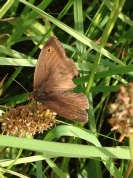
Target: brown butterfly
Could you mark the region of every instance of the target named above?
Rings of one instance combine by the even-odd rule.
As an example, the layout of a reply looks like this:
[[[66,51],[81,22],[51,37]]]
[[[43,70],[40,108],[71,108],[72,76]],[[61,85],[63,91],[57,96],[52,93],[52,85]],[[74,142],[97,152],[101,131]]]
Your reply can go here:
[[[88,101],[86,96],[82,93],[75,93],[72,91],[75,87],[75,86],[72,80],[74,76],[76,76],[79,74],[77,69],[72,59],[66,57],[65,51],[62,45],[59,41],[55,36],[52,36],[46,43],[42,49],[35,69],[34,80],[34,91],[31,97],[45,105],[47,108],[61,116],[62,116],[70,120],[72,120],[80,122],[87,122],[88,118],[88,113],[84,110],[88,109]]]

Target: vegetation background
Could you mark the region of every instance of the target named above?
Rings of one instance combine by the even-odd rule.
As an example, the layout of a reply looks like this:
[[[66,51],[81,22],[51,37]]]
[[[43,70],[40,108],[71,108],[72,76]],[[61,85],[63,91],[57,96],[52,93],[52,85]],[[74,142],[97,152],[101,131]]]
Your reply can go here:
[[[1,0],[0,3],[0,82],[8,72],[5,82],[0,86],[3,91],[0,98],[1,112],[3,111],[3,106],[11,106],[22,105],[26,103],[28,95],[21,86],[12,80],[13,77],[24,86],[29,92],[33,92],[33,81],[34,69],[40,50],[45,42],[50,36],[55,35],[62,43],[66,51],[67,56],[72,58],[75,62],[77,67],[80,72],[80,77],[73,80],[77,86],[75,92],[84,92],[88,98],[89,102],[89,120],[85,125],[72,122],[61,118],[64,122],[41,134],[37,135],[32,139],[1,135],[0,140],[1,160],[0,177],[58,177],[64,178],[69,177],[90,178],[114,177],[116,178],[129,177],[133,177],[132,172],[132,167],[130,163],[131,156],[130,155],[131,146],[129,147],[128,137],[119,143],[120,134],[111,131],[111,127],[107,120],[111,117],[108,112],[109,103],[113,101],[115,95],[118,91],[120,86],[125,85],[133,80],[133,67],[132,63],[133,59],[132,41],[133,37],[133,0],[92,0],[65,0],[61,1],[57,0],[31,0],[27,1],[23,0],[7,0],[6,2]]]

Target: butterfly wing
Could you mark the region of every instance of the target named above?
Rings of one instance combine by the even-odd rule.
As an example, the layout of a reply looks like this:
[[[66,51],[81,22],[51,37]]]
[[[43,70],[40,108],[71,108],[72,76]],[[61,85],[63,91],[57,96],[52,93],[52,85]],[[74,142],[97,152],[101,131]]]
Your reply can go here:
[[[84,110],[88,109],[88,100],[85,95],[81,93],[66,92],[59,94],[51,94],[50,96],[46,96],[48,97],[48,101],[46,97],[44,101],[42,96],[42,102],[46,107],[52,111],[56,112],[57,114],[70,120],[73,120],[79,122],[87,122],[88,118],[88,115],[86,111]]]
[[[73,89],[75,86],[72,80],[73,77],[78,75],[78,71],[72,59],[67,58],[65,51],[62,45],[59,41],[55,36],[52,36],[46,43],[41,51],[36,67],[34,77],[34,90],[39,91],[43,91],[48,92],[58,90],[63,90],[65,91]]]
[[[72,80],[73,77],[78,75],[78,71],[72,59],[67,58],[65,51],[63,47],[56,37],[52,36],[46,43],[41,52],[36,66],[34,78],[34,87],[33,98],[41,102],[49,109],[55,112],[59,115],[64,117],[68,119],[80,122],[85,122],[88,120],[88,116],[86,111],[84,110],[88,109],[88,101],[85,95],[81,93],[79,94],[75,94],[77,93],[70,92],[75,86]]]

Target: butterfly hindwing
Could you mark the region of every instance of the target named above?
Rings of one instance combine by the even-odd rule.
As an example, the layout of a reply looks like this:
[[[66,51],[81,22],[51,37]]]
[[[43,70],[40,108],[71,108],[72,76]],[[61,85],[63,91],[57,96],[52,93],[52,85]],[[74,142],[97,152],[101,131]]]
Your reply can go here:
[[[65,92],[64,93],[56,94],[51,94],[50,96],[45,96],[45,100],[43,100],[43,96],[42,95],[42,100],[41,102],[49,109],[55,112],[59,115],[68,119],[80,122],[86,122],[87,118],[88,120],[88,115],[86,111],[84,110],[88,109],[88,101],[85,95],[81,93]],[[46,98],[48,97],[48,99]]]

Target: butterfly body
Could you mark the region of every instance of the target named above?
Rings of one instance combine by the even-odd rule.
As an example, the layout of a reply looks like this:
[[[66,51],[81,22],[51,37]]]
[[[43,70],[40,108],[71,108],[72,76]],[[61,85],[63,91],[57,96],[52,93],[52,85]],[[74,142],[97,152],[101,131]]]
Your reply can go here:
[[[84,110],[88,109],[88,101],[85,95],[81,93],[75,93],[72,91],[75,87],[74,83],[73,83],[72,79],[79,74],[77,69],[72,59],[66,57],[65,51],[63,47],[59,41],[55,36],[52,36],[46,43],[41,51],[36,67],[34,77],[34,91],[31,97],[45,105],[47,108],[55,112],[59,115],[64,117],[68,119],[80,122],[86,122],[88,119],[88,115],[86,111]]]

